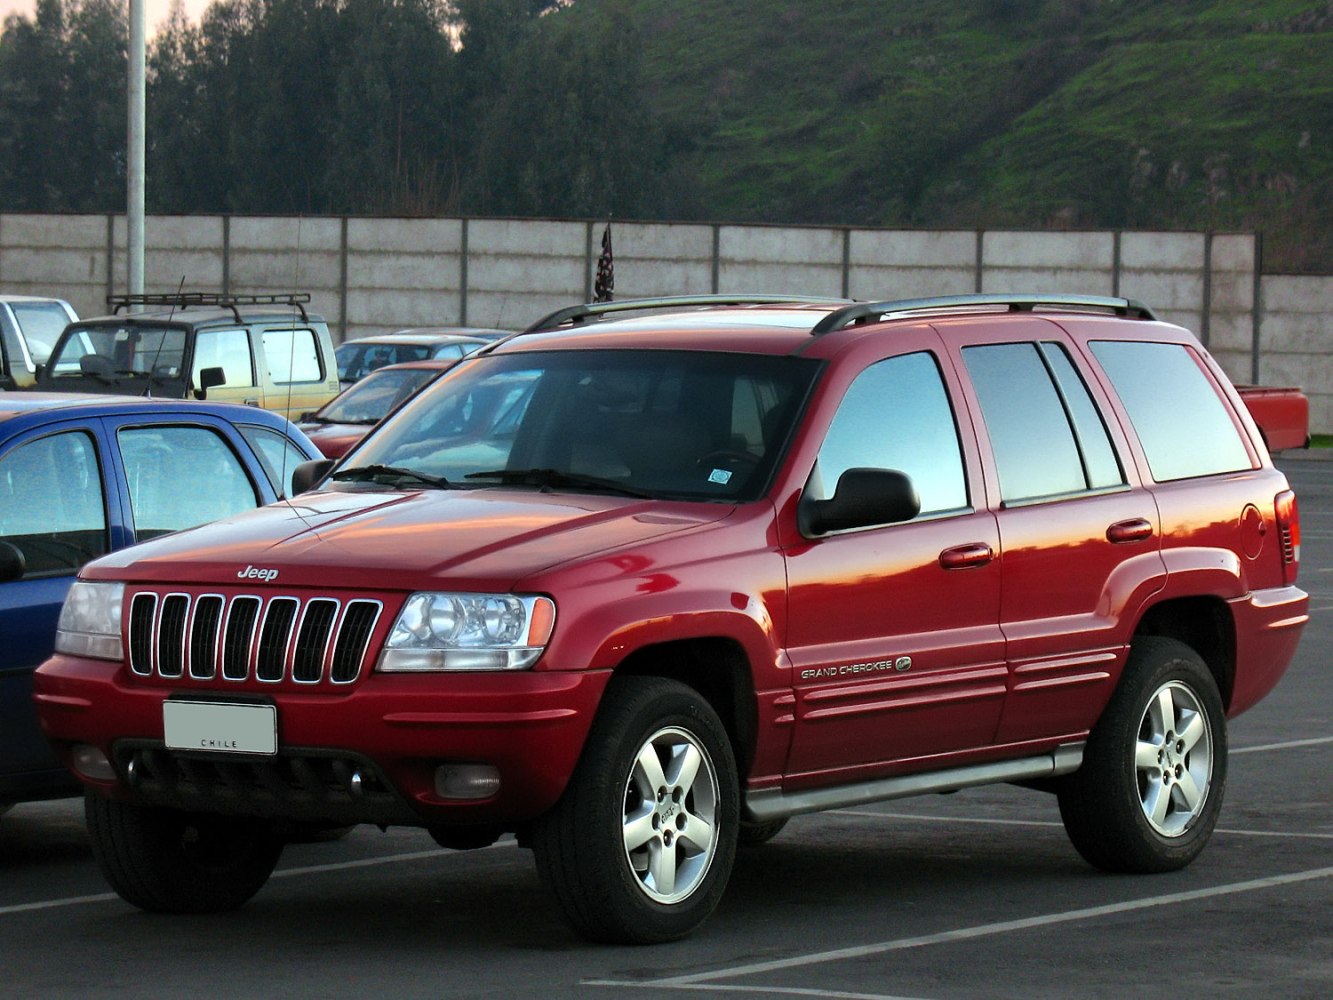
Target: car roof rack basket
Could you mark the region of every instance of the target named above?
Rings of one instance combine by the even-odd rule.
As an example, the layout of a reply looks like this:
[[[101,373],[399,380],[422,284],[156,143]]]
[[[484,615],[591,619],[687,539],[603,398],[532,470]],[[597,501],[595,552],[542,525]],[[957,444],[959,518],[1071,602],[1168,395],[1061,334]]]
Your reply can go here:
[[[937,311],[985,311],[1033,312],[1041,310],[1104,313],[1147,320],[1157,320],[1156,316],[1147,305],[1132,299],[1102,296],[1019,294],[974,294],[913,299],[853,303],[828,314],[811,329],[812,335],[818,336],[859,323],[876,322],[888,316]]]
[[[196,292],[177,292],[171,293],[131,294],[107,295],[107,302],[115,314],[132,306],[163,306],[181,309],[196,307],[212,307],[230,309],[237,322],[243,322],[238,309],[243,305],[279,305],[292,306],[298,309],[303,322],[310,322],[305,306],[311,299],[310,293],[243,294]]]

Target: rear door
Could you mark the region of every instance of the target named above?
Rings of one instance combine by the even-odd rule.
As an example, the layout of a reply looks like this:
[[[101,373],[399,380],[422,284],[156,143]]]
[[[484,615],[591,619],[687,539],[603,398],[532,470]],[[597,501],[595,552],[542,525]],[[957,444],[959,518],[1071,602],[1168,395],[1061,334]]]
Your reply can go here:
[[[1082,374],[1079,352],[1060,327],[1040,318],[1023,318],[980,326],[973,320],[936,323],[954,348],[989,445],[991,504],[997,515],[1005,585],[999,609],[1009,664],[1008,695],[996,742],[1008,745],[1063,736],[1076,737],[1088,730],[1108,699],[1125,658],[1136,609],[1164,584],[1158,513],[1150,493],[1136,484],[1120,426],[1101,415],[1112,411],[1094,381]]]

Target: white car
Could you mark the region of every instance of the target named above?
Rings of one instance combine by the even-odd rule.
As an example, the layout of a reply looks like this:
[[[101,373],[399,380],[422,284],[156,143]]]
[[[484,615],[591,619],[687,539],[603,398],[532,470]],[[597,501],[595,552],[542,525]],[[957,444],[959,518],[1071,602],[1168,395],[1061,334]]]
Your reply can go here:
[[[25,388],[35,384],[38,366],[45,364],[58,338],[68,324],[80,318],[70,303],[62,299],[51,297],[0,294],[0,389]]]

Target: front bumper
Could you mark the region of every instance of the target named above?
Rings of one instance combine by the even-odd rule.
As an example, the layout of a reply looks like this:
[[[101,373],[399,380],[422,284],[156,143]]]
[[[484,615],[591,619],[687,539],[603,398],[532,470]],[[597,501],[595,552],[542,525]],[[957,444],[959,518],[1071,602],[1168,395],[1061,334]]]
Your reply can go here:
[[[112,797],[172,807],[308,821],[393,823],[429,826],[488,824],[510,828],[542,814],[558,800],[575,766],[610,673],[602,671],[392,675],[370,674],[350,689],[334,692],[224,690],[221,686],[181,685],[130,677],[120,664],[57,654],[35,674],[34,696],[43,728],[65,763],[73,765],[72,748],[80,743],[98,747],[114,765],[116,780],[84,782]],[[163,702],[172,694],[198,700],[261,700],[277,707],[278,756],[164,749]],[[436,792],[435,773],[442,764],[490,764],[500,775],[499,792],[482,800],[445,799]]]

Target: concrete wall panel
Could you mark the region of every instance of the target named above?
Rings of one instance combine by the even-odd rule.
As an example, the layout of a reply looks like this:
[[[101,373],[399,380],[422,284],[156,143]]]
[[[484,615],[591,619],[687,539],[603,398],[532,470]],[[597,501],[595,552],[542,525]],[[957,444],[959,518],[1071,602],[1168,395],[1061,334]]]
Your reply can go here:
[[[983,235],[983,263],[987,266],[1045,271],[1110,271],[1114,261],[1114,235],[1106,232],[1073,232],[991,231]]]
[[[713,226],[612,223],[612,233],[615,299],[705,294],[712,293]],[[589,261],[588,287],[593,287],[605,224],[593,226],[593,243]]]
[[[1206,235],[1197,233],[1158,233],[1126,232],[1121,235],[1120,248],[1120,258],[1122,269],[1201,272],[1204,256]]]
[[[762,227],[724,226],[719,234],[718,267],[718,291],[725,293],[784,293],[834,297],[842,295],[843,232],[839,230],[789,229]]]

